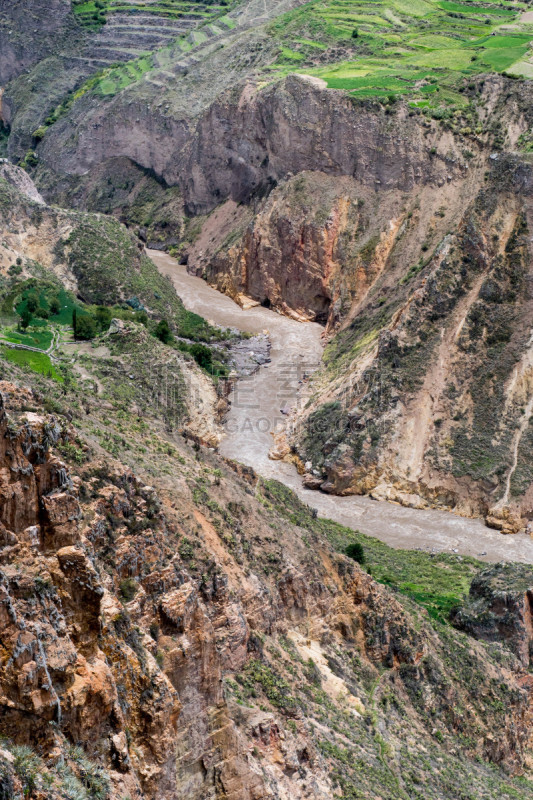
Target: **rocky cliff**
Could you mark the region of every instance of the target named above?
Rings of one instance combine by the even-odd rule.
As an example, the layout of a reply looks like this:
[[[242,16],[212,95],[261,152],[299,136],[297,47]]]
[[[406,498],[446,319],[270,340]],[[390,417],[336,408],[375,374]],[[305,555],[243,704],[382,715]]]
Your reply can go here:
[[[525,460],[530,413],[529,394],[529,276],[531,258],[529,250],[529,166],[495,154],[486,184],[458,221],[456,229],[431,242],[428,236],[439,224],[430,225],[419,259],[407,272],[397,269],[394,248],[385,268],[363,300],[354,304],[328,348],[324,376],[317,380],[315,399],[297,433],[302,455],[324,472],[323,489],[342,493],[371,491],[377,497],[389,496],[402,502],[452,505],[464,513],[487,513],[493,526],[513,530],[504,520],[510,508],[529,517],[529,482]],[[402,234],[405,238],[419,211],[407,216]]]
[[[441,185],[462,174],[462,161],[451,140],[446,152],[432,159],[430,151],[433,144],[416,118],[404,114],[394,126],[385,114],[355,104],[341,93],[325,89],[303,76],[290,76],[281,83],[258,90],[251,84],[241,82],[224,92],[217,86],[217,94],[212,97],[201,95],[202,102],[197,109],[187,104],[188,84],[198,77],[190,75],[155,97],[148,87],[134,86],[103,103],[90,93],[75,104],[68,116],[55,124],[37,150],[43,165],[62,175],[81,175],[110,158],[124,156],[153,171],[168,184],[180,186],[187,210],[195,214],[211,211],[224,198],[246,203],[256,194],[260,194],[290,173],[319,169],[331,175],[351,175],[369,186],[380,185],[384,190],[394,188],[405,191],[430,183]],[[217,64],[214,56],[205,67],[216,70]]]
[[[32,66],[59,49],[65,38],[76,27],[71,15],[71,0],[23,0],[15,2],[3,0],[0,4],[0,86],[2,87],[20,74],[29,70]]]
[[[426,797],[453,798],[464,786],[485,787],[486,758],[520,772],[530,757],[530,683],[519,661],[499,645],[486,646],[455,633],[449,626],[433,628],[422,608],[375,583],[363,569],[335,550],[285,494],[280,506],[276,486],[262,486],[254,475],[220,461],[214,454],[167,441],[164,455],[151,448],[152,486],[144,482],[130,467],[104,455],[89,434],[104,413],[109,437],[115,413],[95,409],[87,429],[81,416],[69,423],[61,410],[46,413],[38,394],[2,383],[2,548],[3,668],[0,679],[3,735],[8,738],[4,772],[6,785],[21,786],[30,796],[55,797],[62,781],[79,781],[83,797],[208,798],[330,798],[359,784],[367,797],[411,797],[411,787],[424,781]],[[21,761],[21,745],[34,747],[33,761]],[[180,466],[164,475],[157,465],[162,459]],[[492,787],[502,792],[498,768],[492,767]],[[302,522],[299,528],[283,517],[284,509]],[[436,763],[427,780],[427,755]],[[283,548],[274,531],[284,528]]]

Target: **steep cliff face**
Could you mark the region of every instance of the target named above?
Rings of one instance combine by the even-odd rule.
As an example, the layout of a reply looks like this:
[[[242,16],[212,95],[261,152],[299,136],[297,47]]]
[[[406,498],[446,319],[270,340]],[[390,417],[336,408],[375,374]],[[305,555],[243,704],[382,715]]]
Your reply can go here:
[[[525,461],[531,409],[529,383],[530,315],[529,168],[512,159],[495,156],[488,185],[467,208],[455,231],[422,248],[429,251],[406,272],[395,268],[394,255],[364,300],[354,304],[339,332],[328,347],[324,374],[316,380],[316,399],[296,434],[303,457],[324,473],[323,490],[343,493],[366,492],[407,502],[452,505],[464,513],[488,514],[490,523],[507,531],[520,523],[506,520],[510,508],[530,517],[530,478]]]
[[[0,83],[1,87],[52,53],[56,52],[67,32],[76,26],[72,18],[70,0],[22,0],[22,2],[11,2],[11,0],[3,0],[0,4]]]
[[[84,397],[93,410],[90,417],[78,413],[70,424],[58,404],[54,415],[44,412],[38,394],[2,382],[0,515],[2,524],[0,606],[3,619],[0,727],[10,749],[0,753],[6,785],[42,787],[41,797],[55,797],[50,786],[71,773],[86,784],[82,798],[217,798],[248,800],[281,796],[326,800],[359,784],[367,797],[408,797],[412,781],[425,784],[426,797],[455,798],[465,784],[485,792],[489,759],[521,772],[530,752],[530,685],[521,663],[505,649],[463,638],[448,626],[433,627],[421,607],[375,583],[364,570],[331,547],[310,513],[274,484],[260,484],[253,472],[224,462],[211,451],[164,437],[155,417],[149,428],[120,409],[102,409],[97,398]],[[122,450],[134,463],[147,458],[153,481],[149,486],[128,466],[105,455],[95,443],[95,425],[107,425],[107,440],[115,439],[116,423],[124,436],[126,422],[138,428],[139,448]],[[512,779],[493,765],[489,770],[495,798]],[[34,761],[21,763],[20,745],[32,744]],[[427,779],[427,754],[436,765]],[[525,782],[523,797],[533,796]]]
[[[2,591],[3,667],[1,679],[2,728],[4,735],[20,744],[38,745],[41,752],[59,758],[67,741],[81,744],[93,757],[104,758],[115,767],[116,791],[137,794],[140,787],[127,755],[126,734],[142,748],[142,760],[136,768],[163,796],[175,766],[167,747],[173,736],[179,705],[176,693],[155,662],[140,647],[137,634],[117,603],[106,591],[91,560],[78,493],[81,481],[73,482],[64,463],[50,453],[51,446],[68,442],[69,434],[57,420],[21,409],[35,405],[32,394],[3,384],[3,398],[16,407],[14,418],[8,418],[3,404],[1,413],[2,469],[1,515],[2,533]],[[141,711],[138,704],[144,692],[146,705]]]
[[[226,197],[244,203],[290,173],[319,169],[331,175],[351,175],[369,187],[378,183],[383,189],[394,188],[405,191],[431,183],[441,185],[462,174],[462,159],[450,139],[448,151],[435,159],[430,152],[433,142],[426,139],[426,131],[416,118],[405,114],[393,124],[385,113],[355,105],[342,93],[325,89],[306,77],[290,76],[280,83],[258,90],[252,85],[242,83],[207,102],[195,115],[185,101],[190,77],[186,75],[174,90],[180,92],[180,101],[174,100],[169,88],[167,109],[164,96],[138,98],[139,87],[132,88],[103,103],[88,94],[77,102],[67,117],[55,124],[37,150],[44,166],[63,175],[81,175],[111,157],[126,156],[142,166],[151,169],[168,184],[180,186],[187,209],[194,214],[210,211]]]
[[[453,623],[477,638],[489,641],[505,641],[527,668],[533,659],[533,579],[529,566],[520,567],[516,565],[504,564],[489,568],[478,575],[472,582],[467,603],[456,612]]]
[[[427,251],[436,246],[454,225],[478,189],[479,164],[466,170],[464,177],[441,185],[420,186],[411,196],[397,189],[384,190],[351,177],[333,177],[319,171],[300,173],[281,182],[262,203],[256,203],[252,219],[228,202],[210,216],[197,240],[184,246],[189,270],[203,276],[221,290],[235,297],[244,294],[290,315],[322,322],[331,334],[362,304],[370,290],[394,270],[398,273],[426,256]]]

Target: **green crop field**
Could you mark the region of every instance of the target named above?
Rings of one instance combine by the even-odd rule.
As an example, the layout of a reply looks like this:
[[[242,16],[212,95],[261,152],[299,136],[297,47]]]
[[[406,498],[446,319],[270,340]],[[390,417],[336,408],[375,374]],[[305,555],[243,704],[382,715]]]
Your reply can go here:
[[[272,70],[276,74],[285,74],[296,70],[318,76],[331,88],[343,89],[358,97],[409,95],[418,107],[433,104],[425,90],[433,84],[432,91],[439,92],[442,86],[451,93],[464,77],[487,72],[508,72],[527,76],[530,60],[530,43],[533,39],[533,24],[521,22],[521,16],[528,7],[523,3],[433,0],[315,0],[277,19],[269,28],[280,44],[280,54]],[[323,49],[338,51],[340,45],[355,52],[352,59],[330,63],[320,54]]]
[[[57,372],[48,355],[32,351],[11,349],[7,347],[0,347],[0,356],[5,360],[22,367],[26,367],[35,372],[50,377],[59,382],[63,382],[63,377]]]
[[[14,330],[9,330],[1,335],[4,340],[17,344],[21,344],[45,350],[49,348],[52,342],[52,331],[46,327],[32,331],[28,331],[24,333]]]
[[[41,287],[25,289],[19,298],[15,308],[19,316],[26,309],[29,297],[33,295],[36,296],[39,307],[45,309],[48,313],[50,310],[50,301],[54,296],[59,301],[60,309],[57,314],[50,314],[49,320],[64,325],[70,325],[72,322],[72,312],[75,307],[78,314],[82,315],[87,313],[85,309],[78,303],[74,299],[73,295],[62,288],[58,288],[54,286],[43,286]],[[46,321],[33,318],[31,325],[39,324],[46,325]]]

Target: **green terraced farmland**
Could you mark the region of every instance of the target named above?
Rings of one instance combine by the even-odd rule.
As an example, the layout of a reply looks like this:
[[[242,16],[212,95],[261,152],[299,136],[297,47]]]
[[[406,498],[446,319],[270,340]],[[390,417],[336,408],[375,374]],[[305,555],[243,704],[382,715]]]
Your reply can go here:
[[[12,343],[25,345],[45,350],[49,348],[52,342],[52,331],[48,328],[29,331],[23,333],[16,330],[9,330],[0,334],[1,338]]]
[[[32,351],[12,349],[2,346],[0,349],[0,354],[1,358],[22,367],[26,367],[32,371],[50,377],[59,382],[63,382],[63,378],[53,365],[49,357],[45,354]]]
[[[215,11],[220,11],[220,7],[208,0],[203,2],[194,2],[194,0],[162,0],[158,2],[145,2],[141,0],[133,0],[129,3],[122,0],[75,0],[73,7],[81,23],[90,28],[97,29],[107,23],[109,15],[120,13],[130,14],[133,22],[136,14],[146,14],[169,19],[178,19],[184,16],[210,17]],[[227,0],[222,0],[222,6],[228,6]]]
[[[271,32],[281,42],[280,54],[273,70],[281,75],[296,69],[322,77],[330,88],[344,89],[357,97],[386,97],[390,95],[410,95],[418,106],[432,104],[427,93],[439,92],[441,87],[451,90],[466,76],[489,72],[503,72],[527,76],[533,69],[533,51],[529,48],[533,37],[533,24],[520,21],[527,6],[523,3],[432,0],[321,0],[309,3],[279,18],[271,27]],[[340,46],[353,53],[349,60],[328,60],[319,48],[338,52]]]

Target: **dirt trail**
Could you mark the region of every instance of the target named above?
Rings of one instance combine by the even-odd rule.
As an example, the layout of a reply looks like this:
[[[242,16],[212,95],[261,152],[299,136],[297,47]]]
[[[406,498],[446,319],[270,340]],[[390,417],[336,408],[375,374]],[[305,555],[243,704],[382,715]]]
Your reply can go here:
[[[170,278],[187,308],[222,326],[230,326],[253,333],[268,330],[272,340],[271,363],[246,380],[237,383],[226,425],[226,436],[220,447],[221,454],[253,467],[264,478],[274,478],[291,487],[301,499],[323,516],[377,538],[394,547],[425,550],[430,552],[451,551],[489,561],[510,560],[533,563],[533,540],[524,534],[506,536],[485,527],[481,520],[464,518],[444,511],[410,509],[390,503],[357,496],[338,497],[304,489],[299,476],[292,465],[268,459],[268,451],[272,444],[272,432],[281,426],[284,417],[279,410],[297,402],[298,385],[304,372],[317,365],[321,352],[321,327],[313,323],[300,323],[260,307],[245,310],[198,278],[191,276],[176,260],[161,252],[149,251],[149,255],[162,273]]]

